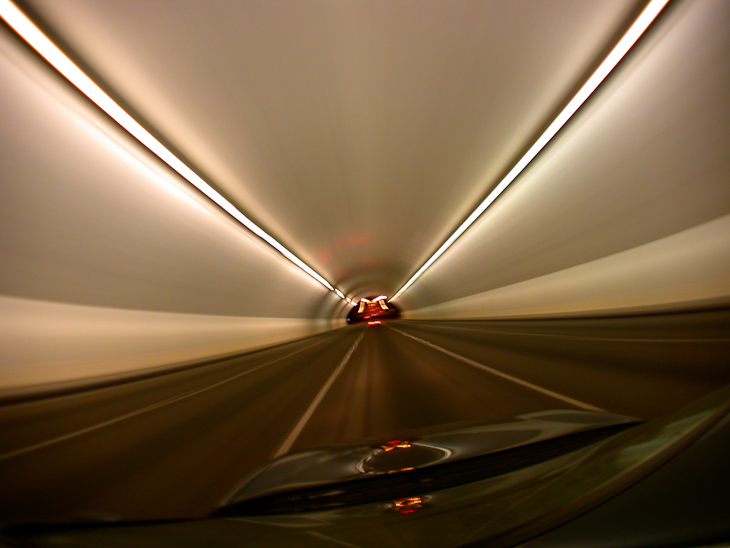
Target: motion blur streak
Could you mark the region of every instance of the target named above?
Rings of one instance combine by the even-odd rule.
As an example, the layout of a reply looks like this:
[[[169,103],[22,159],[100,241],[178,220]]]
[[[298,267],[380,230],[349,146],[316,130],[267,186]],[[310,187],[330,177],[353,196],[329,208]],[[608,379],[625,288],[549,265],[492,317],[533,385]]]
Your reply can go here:
[[[141,414],[150,412],[165,406],[170,405],[179,401],[199,394],[230,382],[264,367],[268,366],[281,360],[297,354],[302,351],[319,344],[322,341],[318,341],[304,348],[296,350],[289,354],[266,362],[255,367],[236,374],[219,382],[167,399],[114,418],[62,436],[41,442],[34,445],[23,447],[7,453],[0,454],[0,460],[12,458],[65,441],[74,437],[83,435],[93,431],[137,416]]]
[[[0,21],[0,456],[0,525],[58,520],[173,519],[208,516],[233,489],[277,456],[332,445],[415,440],[421,432],[561,408],[590,408],[649,421],[665,417],[730,382],[730,62],[730,2],[723,0],[610,0],[292,1],[234,2],[223,0],[15,0],[32,21],[67,54],[59,62],[179,171],[172,169],[70,83],[10,27]],[[323,279],[313,278],[224,209],[180,178],[181,173],[209,183]],[[417,501],[404,492],[402,510],[416,515],[387,517],[416,521],[436,510],[437,497]],[[473,222],[438,260],[429,258],[471,214]],[[13,4],[0,0],[8,24],[18,13]],[[430,266],[405,289],[402,284],[430,260]],[[29,35],[51,47],[34,26]]]
[[[730,342],[707,342],[708,336],[724,332],[729,319],[727,311],[668,316],[583,320],[551,320],[525,323],[470,321],[467,333],[452,322],[394,322],[398,330],[359,326],[169,374],[83,392],[5,404],[0,409],[0,453],[11,456],[0,461],[3,489],[0,495],[0,513],[5,521],[64,518],[93,511],[122,515],[128,519],[202,516],[234,490],[248,474],[280,453],[368,439],[407,440],[410,433],[430,426],[486,420],[544,409],[581,407],[580,401],[611,412],[645,419],[660,417],[730,381],[730,371],[725,364]],[[567,345],[560,337],[581,335]],[[37,450],[21,454],[23,447],[36,446]],[[646,339],[676,341],[671,344]],[[474,367],[477,360],[487,368]],[[63,437],[58,443],[43,443]]]
[[[403,293],[469,228],[521,173],[567,122],[583,104],[610,73],[653,22],[670,0],[652,0],[622,38],[581,88],[532,146],[482,202],[456,230],[398,291],[396,291],[391,300],[394,300]]]
[[[164,146],[113,100],[94,82],[82,71],[25,16],[10,0],[0,0],[0,16],[26,41],[57,70],[93,102],[153,153],[245,227],[262,239],[313,278],[330,290],[335,291],[341,299],[344,295],[310,267],[247,217],[232,204]]]
[[[586,403],[565,396],[503,373],[470,359],[464,357],[412,335],[403,332],[397,329],[393,329],[398,333],[450,356],[463,362],[516,383],[522,385],[579,408],[591,411],[602,411],[601,409]]]
[[[364,332],[362,332],[347,353],[338,366],[322,387],[296,425],[274,456],[278,456],[277,457],[287,453],[290,449],[305,426],[312,416],[332,385],[345,367],[353,353],[361,342]]]

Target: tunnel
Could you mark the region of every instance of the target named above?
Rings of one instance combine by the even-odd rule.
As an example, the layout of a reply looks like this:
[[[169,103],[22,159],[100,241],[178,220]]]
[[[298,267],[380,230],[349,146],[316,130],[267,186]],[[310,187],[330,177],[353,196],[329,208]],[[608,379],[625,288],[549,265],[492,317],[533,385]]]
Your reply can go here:
[[[712,400],[712,420],[681,439],[707,452],[661,460],[687,480],[649,503],[615,502],[635,528],[601,533],[616,546],[698,546],[730,540],[730,479],[719,463],[730,456],[727,419],[719,416],[730,374],[730,3],[724,0],[305,1],[269,0],[0,0],[0,102],[2,174],[0,185],[0,539],[27,546],[76,545],[115,546],[520,546],[589,546],[589,526],[564,529],[570,540],[531,541],[584,513],[587,521],[627,488],[561,504],[564,520],[533,517],[489,539],[480,527],[496,506],[450,509],[443,494],[488,482],[485,470],[543,466],[516,441],[502,461],[457,468],[442,490],[406,489],[398,497],[365,487],[344,508],[358,509],[341,525],[326,508],[253,517],[264,505],[245,503],[245,519],[226,514],[266,473],[282,482],[286,463],[319,452],[371,447],[355,468],[363,477],[405,450],[450,461],[461,449],[422,449],[447,431],[495,433],[523,421],[560,423],[558,412],[585,424],[611,420],[611,436],[651,430]],[[423,473],[423,462],[401,464],[381,477]],[[715,511],[682,511],[690,495]],[[200,532],[219,511],[215,536]],[[566,458],[540,437],[550,459]],[[469,447],[490,448],[487,433]],[[291,483],[303,490],[313,479]]]

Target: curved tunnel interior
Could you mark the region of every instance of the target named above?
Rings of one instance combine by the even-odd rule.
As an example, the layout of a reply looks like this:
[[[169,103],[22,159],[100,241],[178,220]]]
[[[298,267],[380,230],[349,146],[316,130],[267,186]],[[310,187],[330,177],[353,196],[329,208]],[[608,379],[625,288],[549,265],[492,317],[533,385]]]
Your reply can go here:
[[[0,526],[108,515],[128,520],[206,517],[255,470],[288,453],[377,439],[405,440],[405,434],[562,408],[656,421],[730,383],[730,62],[730,3],[724,0],[621,0],[354,2],[108,1],[0,0],[0,156],[0,325]],[[652,8],[654,13],[630,44],[625,41]]]

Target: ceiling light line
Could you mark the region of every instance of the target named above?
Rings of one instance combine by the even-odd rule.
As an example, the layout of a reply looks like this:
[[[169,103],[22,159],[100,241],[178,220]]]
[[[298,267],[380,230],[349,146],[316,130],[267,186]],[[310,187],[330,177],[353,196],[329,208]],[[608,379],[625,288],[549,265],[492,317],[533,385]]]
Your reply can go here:
[[[403,294],[486,210],[522,172],[585,102],[617,65],[654,21],[670,0],[651,0],[642,12],[608,55],[580,89],[537,140],[500,182],[457,229],[396,293],[391,297],[391,301]]]
[[[170,167],[250,231],[263,240],[311,277],[331,291],[335,292],[339,298],[345,298],[343,294],[312,268],[247,217],[229,201],[169,150],[121,107],[75,64],[18,8],[9,0],[0,0],[0,15],[10,27],[54,68],[102,110],[129,133]]]

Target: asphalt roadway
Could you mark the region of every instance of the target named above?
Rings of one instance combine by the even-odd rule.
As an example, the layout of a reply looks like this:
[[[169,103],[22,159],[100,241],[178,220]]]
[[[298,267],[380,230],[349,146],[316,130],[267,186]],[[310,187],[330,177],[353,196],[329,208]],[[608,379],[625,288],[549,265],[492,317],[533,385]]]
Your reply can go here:
[[[730,382],[730,311],[625,318],[535,321],[384,322],[381,326],[360,325],[176,372],[73,393],[2,403],[0,416],[0,524],[36,521],[188,518],[205,516],[251,472],[277,455],[314,446],[396,437],[412,430],[467,421],[488,420],[541,409],[570,408],[600,410],[646,419],[661,417]]]

